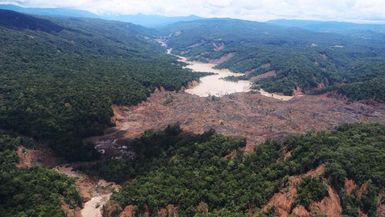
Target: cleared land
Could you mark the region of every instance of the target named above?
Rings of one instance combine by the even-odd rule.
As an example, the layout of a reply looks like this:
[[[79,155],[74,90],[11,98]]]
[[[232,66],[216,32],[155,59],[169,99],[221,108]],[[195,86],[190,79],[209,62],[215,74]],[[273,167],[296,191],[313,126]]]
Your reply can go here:
[[[219,133],[230,136],[238,136],[247,138],[247,150],[252,150],[255,145],[271,138],[278,139],[288,134],[296,134],[333,128],[343,123],[366,122],[385,122],[385,105],[376,103],[366,104],[359,102],[350,103],[346,101],[325,96],[300,96],[288,101],[283,101],[263,96],[258,93],[238,93],[221,97],[200,97],[182,92],[156,91],[145,101],[136,106],[113,106],[114,115],[113,120],[117,127],[106,130],[105,136],[92,138],[93,142],[97,144],[98,149],[108,152],[122,151],[131,139],[138,137],[146,130],[155,129],[160,129],[171,123],[180,123],[182,128],[188,132],[201,133],[210,129],[214,129]]]

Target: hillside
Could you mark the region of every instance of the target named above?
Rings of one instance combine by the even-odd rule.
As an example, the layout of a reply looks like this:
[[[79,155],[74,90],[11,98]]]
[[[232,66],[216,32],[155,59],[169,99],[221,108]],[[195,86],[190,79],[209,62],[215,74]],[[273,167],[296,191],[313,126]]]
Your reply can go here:
[[[274,216],[274,212],[280,216],[291,213],[302,216],[325,214],[329,216],[358,216],[360,212],[372,216],[381,216],[384,209],[384,170],[385,160],[384,140],[385,126],[376,124],[357,124],[353,125],[344,125],[330,132],[312,133],[302,136],[290,137],[281,141],[269,141],[257,147],[255,151],[247,155],[239,151],[245,144],[242,139],[230,138],[218,135],[211,131],[198,135],[191,135],[184,133],[176,126],[170,126],[163,132],[148,132],[131,144],[131,148],[136,154],[133,160],[113,160],[103,166],[113,169],[118,173],[128,173],[132,179],[124,185],[121,191],[115,193],[109,207],[105,208],[105,216],[117,216],[123,209],[128,217],[133,211],[138,215],[146,213],[152,216]]]
[[[315,30],[312,23],[289,22],[279,25],[231,19],[201,19],[197,17],[172,17],[137,15],[129,16],[111,15],[104,18],[140,22],[145,25],[169,25],[154,29],[125,22],[97,19],[102,17],[84,11],[69,9],[20,8],[15,6],[0,5],[1,7],[27,12],[21,13],[0,8],[0,217],[131,217],[136,216],[157,217],[310,217],[317,216],[340,217],[384,217],[385,211],[385,34],[372,28],[345,23],[325,23]],[[191,94],[191,90],[204,82],[203,76],[211,74],[202,72],[214,68],[228,68],[239,73],[240,77],[224,75],[225,83],[217,85],[222,92],[231,81],[250,80],[253,87],[280,93],[274,96],[266,92],[251,91],[248,81],[246,89],[215,96],[209,92],[207,97]],[[192,67],[186,59],[178,60],[175,55],[210,63]],[[345,26],[338,31],[324,29]]]
[[[272,20],[267,22],[269,23],[287,27],[296,27],[313,31],[322,32],[343,32],[348,30],[355,31],[359,30],[364,31],[370,31],[383,32],[384,34],[384,30],[385,24],[363,24],[343,22],[327,21],[304,20],[297,20],[281,19],[276,20]]]
[[[63,203],[72,208],[80,206],[82,201],[76,188],[73,179],[44,168],[39,167],[27,168],[18,165],[19,160],[16,151],[19,146],[23,144],[23,138],[0,132],[0,216],[4,217],[27,216],[39,216],[62,217],[66,216],[61,207]]]
[[[90,136],[101,134],[106,127],[110,126],[111,104],[135,104],[143,100],[156,88],[161,86],[169,90],[176,90],[199,76],[181,68],[173,58],[164,55],[162,49],[150,39],[149,30],[132,24],[90,19],[70,18],[53,18],[49,20],[7,11],[1,9],[0,16],[8,18],[1,21],[0,30],[0,40],[3,44],[0,48],[0,79],[3,83],[0,87],[0,128],[4,130],[10,130],[33,137],[41,141],[48,142],[58,153],[69,158],[78,160],[94,157],[93,147],[83,144],[83,139]],[[54,28],[56,31],[46,31]]]
[[[148,27],[155,28],[160,27],[178,22],[185,21],[190,21],[202,19],[200,17],[194,16],[173,16],[173,17],[157,15],[148,15],[142,14],[128,15],[112,14],[108,13],[102,14],[96,14],[88,11],[66,8],[39,8],[27,7],[19,6],[11,4],[0,4],[0,9],[16,11],[22,13],[41,16],[60,17],[71,17],[90,18],[94,18],[124,22],[126,22]]]
[[[12,28],[20,30],[28,29],[31,30],[36,30],[46,32],[59,32],[63,30],[64,28],[47,20],[37,18],[33,18],[27,15],[21,14],[13,11],[7,10],[0,10],[0,26],[3,26],[7,28]]]
[[[295,90],[309,93],[313,90],[328,87],[354,83],[349,76],[356,70],[356,65],[363,62],[367,63],[366,71],[371,71],[367,75],[360,74],[361,78],[366,77],[359,82],[371,82],[384,77],[385,70],[377,66],[378,62],[384,61],[385,55],[385,38],[383,34],[374,32],[368,33],[357,32],[331,33],[314,32],[298,28],[288,28],[266,23],[227,19],[206,19],[189,22],[182,22],[171,25],[162,29],[163,38],[175,54],[182,55],[195,60],[217,63],[219,68],[228,68],[234,71],[244,73],[243,79],[249,79],[254,81],[256,88],[260,87],[271,92],[279,92],[291,95]],[[364,98],[369,99],[385,100],[374,96],[369,91]],[[375,91],[383,92],[382,87],[376,86]],[[376,71],[376,77],[371,76],[372,71]]]

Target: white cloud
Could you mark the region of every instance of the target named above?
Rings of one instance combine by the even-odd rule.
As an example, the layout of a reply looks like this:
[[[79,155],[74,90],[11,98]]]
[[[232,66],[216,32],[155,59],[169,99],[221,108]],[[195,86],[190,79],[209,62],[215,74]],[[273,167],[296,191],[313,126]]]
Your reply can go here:
[[[206,17],[227,17],[256,20],[264,20],[280,18],[312,19],[325,20],[338,20],[361,21],[366,20],[371,21],[385,21],[385,0],[19,0],[11,1],[7,0],[7,2],[13,2],[23,5],[39,7],[68,7],[81,9],[99,13],[109,13],[132,14],[142,13],[147,14],[155,14],[171,16],[196,15]]]

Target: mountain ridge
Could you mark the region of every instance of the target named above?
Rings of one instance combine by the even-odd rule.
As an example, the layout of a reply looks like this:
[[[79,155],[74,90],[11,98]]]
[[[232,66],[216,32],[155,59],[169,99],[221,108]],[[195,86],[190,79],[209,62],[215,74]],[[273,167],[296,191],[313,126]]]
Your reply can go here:
[[[97,18],[101,19],[119,21],[123,22],[127,22],[148,27],[157,27],[167,25],[181,21],[188,21],[201,19],[200,17],[191,15],[189,16],[180,16],[172,17],[157,15],[146,15],[142,14],[130,15],[96,14],[88,11],[76,9],[68,8],[40,8],[26,7],[10,4],[0,4],[0,9],[12,10],[17,12],[35,15],[44,16],[67,17],[93,18]]]
[[[343,30],[369,30],[381,32],[385,32],[385,23],[358,23],[338,21],[329,21],[311,20],[307,20],[285,19],[277,19],[275,20],[271,20],[266,22],[273,24],[286,27],[297,27],[314,31],[333,32],[339,32]]]

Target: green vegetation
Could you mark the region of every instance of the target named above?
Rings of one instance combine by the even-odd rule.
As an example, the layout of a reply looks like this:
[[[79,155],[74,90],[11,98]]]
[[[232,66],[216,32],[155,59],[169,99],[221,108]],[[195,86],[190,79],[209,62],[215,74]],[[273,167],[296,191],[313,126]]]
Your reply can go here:
[[[129,180],[121,191],[113,195],[113,199],[123,206],[130,204],[137,205],[142,213],[145,203],[149,206],[152,213],[169,204],[177,205],[181,216],[193,216],[202,212],[202,203],[206,204],[210,213],[227,212],[231,216],[245,215],[250,207],[261,208],[278,191],[285,186],[288,176],[300,175],[325,163],[326,173],[317,178],[304,179],[298,186],[298,192],[297,203],[307,206],[313,201],[317,201],[328,195],[326,185],[333,187],[339,193],[343,206],[344,214],[358,213],[359,208],[370,216],[374,216],[380,190],[385,188],[385,126],[376,124],[343,125],[332,132],[311,133],[303,136],[292,137],[282,142],[270,141],[258,146],[255,152],[245,155],[238,150],[244,146],[244,142],[238,139],[225,137],[211,132],[196,136],[187,135],[179,130],[176,126],[170,127],[164,132],[147,132],[144,136],[133,143],[133,150],[137,151],[134,160],[114,160],[115,164],[119,162],[122,169],[118,174],[130,174],[119,178]],[[353,179],[359,186],[369,182],[369,190],[360,197],[356,194],[347,195],[344,186],[345,178]],[[284,161],[284,156],[288,151],[292,156]],[[109,178],[109,174],[100,171],[99,175]],[[110,171],[106,167],[101,171]],[[113,171],[118,172],[115,167]]]
[[[347,83],[336,87],[337,93],[347,96],[350,100],[364,100],[366,99],[378,101],[385,102],[385,93],[384,89],[385,79],[385,60],[376,58],[374,59],[370,59],[370,61],[359,62],[351,67],[347,74],[345,81]]]
[[[316,202],[321,200],[325,197],[328,196],[327,186],[322,179],[322,178],[318,177],[314,178],[310,177],[305,177],[300,183],[297,187],[298,190],[295,204],[302,205],[306,207],[308,207],[312,202],[316,201]]]
[[[17,146],[21,144],[21,139],[2,133],[0,133],[0,216],[5,217],[25,216],[32,217],[64,217],[65,215],[61,207],[62,200],[73,208],[81,205],[81,199],[75,187],[73,180],[57,173],[46,169],[36,167],[27,169],[19,169],[16,167],[17,159],[16,150]]]
[[[352,100],[372,100],[384,102],[385,100],[385,90],[384,92],[385,77],[383,77],[361,82],[357,82],[350,84],[343,85],[339,86],[336,88],[338,93],[343,95],[347,97]]]
[[[0,118],[0,216],[40,216],[61,217],[65,215],[59,206],[64,202],[73,208],[82,203],[72,180],[53,171],[38,167],[23,169],[16,167],[17,159],[16,150],[22,139],[5,134],[3,130],[29,136],[47,143],[59,154],[69,160],[90,160],[98,157],[94,147],[84,142],[85,138],[100,134],[110,125],[111,104],[136,104],[143,100],[156,88],[161,86],[168,90],[178,90],[190,81],[204,75],[186,70],[172,57],[164,55],[164,51],[153,41],[153,31],[130,24],[91,19],[65,18],[39,18],[0,10]],[[296,203],[306,206],[327,196],[329,186],[336,190],[341,200],[344,215],[357,217],[360,209],[371,217],[376,213],[377,205],[385,200],[379,193],[385,189],[385,125],[375,124],[342,125],[332,131],[290,137],[283,141],[268,141],[258,146],[254,152],[246,155],[241,151],[245,144],[245,139],[225,137],[211,130],[201,135],[194,135],[183,132],[178,125],[169,126],[163,131],[148,131],[142,137],[129,142],[127,146],[132,155],[128,158],[104,159],[90,168],[81,168],[89,173],[125,184],[120,191],[113,194],[113,200],[123,207],[129,204],[137,205],[141,215],[147,204],[153,217],[158,209],[171,204],[177,205],[180,216],[214,216],[237,217],[246,216],[250,208],[259,213],[261,209],[275,193],[286,187],[289,176],[300,175],[324,163],[327,171],[319,177],[305,178],[297,185],[298,192]],[[246,73],[241,79],[247,79],[267,72],[276,71],[276,76],[257,81],[255,85],[270,91],[291,94],[294,88],[300,87],[303,91],[311,91],[322,85],[353,100],[367,99],[384,101],[384,76],[385,40],[381,34],[376,34],[369,40],[344,35],[317,33],[295,29],[287,29],[260,23],[222,19],[213,19],[175,24],[160,31],[166,34],[180,32],[169,39],[169,45],[177,52],[188,50],[187,57],[205,61],[233,53],[234,57],[218,66]],[[359,187],[348,193],[344,185],[346,179],[352,179]],[[260,216],[274,216],[274,210],[270,210]]]
[[[171,25],[162,29],[164,36],[174,32],[168,39],[168,44],[177,53],[183,52],[185,56],[202,61],[207,61],[211,59],[216,59],[226,54],[232,53],[234,57],[216,67],[223,68],[228,68],[235,71],[248,73],[239,79],[247,79],[273,70],[276,71],[276,76],[256,81],[254,85],[271,92],[279,92],[290,95],[297,86],[305,92],[314,90],[321,86],[333,86],[357,82],[361,78],[373,80],[368,83],[355,84],[345,88],[339,92],[345,94],[352,99],[367,99],[384,100],[384,86],[376,80],[385,78],[385,38],[382,33],[361,31],[356,32],[348,31],[340,31],[341,34],[314,32],[297,28],[287,28],[263,23],[226,19],[206,19],[190,22],[183,22]],[[376,88],[368,87],[376,82]],[[359,93],[364,88],[365,94]]]
[[[0,11],[0,14],[10,20],[5,27],[0,22],[0,40],[3,44],[0,48],[0,129],[13,130],[49,143],[60,154],[70,160],[82,160],[91,159],[98,156],[93,147],[83,143],[84,138],[95,135],[100,135],[106,127],[110,126],[111,104],[122,104],[133,105],[143,100],[156,88],[162,86],[168,90],[178,90],[189,81],[197,78],[201,75],[184,70],[171,56],[162,55],[164,51],[149,38],[150,34],[148,29],[126,23],[110,22],[101,20],[66,18],[55,18],[50,21],[16,13],[11,13]],[[49,31],[53,25],[55,31]],[[22,26],[17,20],[24,23]]]

